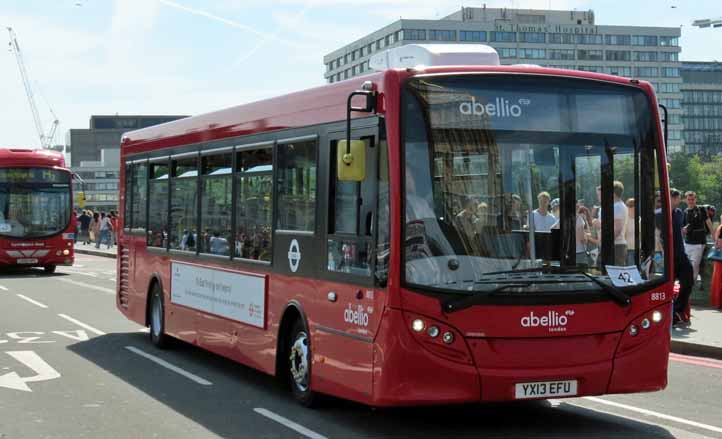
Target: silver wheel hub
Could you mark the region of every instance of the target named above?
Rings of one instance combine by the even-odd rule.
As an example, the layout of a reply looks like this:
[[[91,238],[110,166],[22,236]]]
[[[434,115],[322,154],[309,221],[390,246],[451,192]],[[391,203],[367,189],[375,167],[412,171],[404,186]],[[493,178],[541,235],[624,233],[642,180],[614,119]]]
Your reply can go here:
[[[159,298],[155,297],[152,304],[151,315],[151,330],[154,336],[159,336],[161,331],[162,311],[162,305]]]
[[[302,331],[297,334],[297,335],[291,347],[290,358],[290,372],[295,384],[300,391],[307,391],[309,387],[309,357],[308,338],[306,333]]]

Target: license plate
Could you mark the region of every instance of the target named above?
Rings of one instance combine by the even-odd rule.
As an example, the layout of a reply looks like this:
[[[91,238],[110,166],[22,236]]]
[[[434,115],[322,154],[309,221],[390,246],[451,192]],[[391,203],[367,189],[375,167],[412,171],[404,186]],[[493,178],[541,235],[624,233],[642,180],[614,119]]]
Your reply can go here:
[[[515,398],[518,399],[539,398],[543,398],[565,396],[573,396],[577,395],[577,380],[566,380],[564,381],[532,382],[528,383],[517,383],[515,386]]]
[[[34,258],[26,258],[24,259],[20,258],[22,259],[17,259],[17,263],[20,264],[34,264],[38,263],[38,259]]]

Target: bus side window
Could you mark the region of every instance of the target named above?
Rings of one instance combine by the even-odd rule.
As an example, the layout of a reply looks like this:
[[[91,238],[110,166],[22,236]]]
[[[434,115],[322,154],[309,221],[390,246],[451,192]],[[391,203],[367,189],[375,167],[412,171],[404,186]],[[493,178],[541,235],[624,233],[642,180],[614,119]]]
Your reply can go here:
[[[372,240],[369,234],[371,226],[373,208],[363,204],[375,201],[376,196],[367,196],[369,189],[376,184],[375,173],[368,174],[365,180],[361,182],[349,181],[338,181],[335,168],[337,149],[337,141],[333,140],[330,146],[332,170],[329,174],[330,178],[327,253],[327,270],[331,272],[338,272],[366,276],[371,275]],[[368,148],[374,138],[365,138]]]

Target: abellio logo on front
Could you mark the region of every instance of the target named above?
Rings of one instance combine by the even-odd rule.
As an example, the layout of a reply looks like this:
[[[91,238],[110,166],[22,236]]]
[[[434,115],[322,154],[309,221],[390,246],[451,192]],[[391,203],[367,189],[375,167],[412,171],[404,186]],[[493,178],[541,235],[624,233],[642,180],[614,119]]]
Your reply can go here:
[[[527,328],[542,327],[546,327],[549,332],[563,332],[567,330],[567,326],[570,317],[574,315],[574,310],[568,310],[563,313],[560,313],[556,311],[548,311],[547,314],[539,315],[535,315],[533,311],[528,315],[521,318],[521,326]]]
[[[522,107],[530,105],[531,101],[525,98],[518,99],[518,102],[513,102],[507,99],[499,97],[490,99],[486,104],[476,101],[476,97],[472,97],[470,102],[462,102],[459,106],[460,113],[464,115],[487,116],[501,118],[508,118],[506,117],[516,118],[521,117],[523,113]]]

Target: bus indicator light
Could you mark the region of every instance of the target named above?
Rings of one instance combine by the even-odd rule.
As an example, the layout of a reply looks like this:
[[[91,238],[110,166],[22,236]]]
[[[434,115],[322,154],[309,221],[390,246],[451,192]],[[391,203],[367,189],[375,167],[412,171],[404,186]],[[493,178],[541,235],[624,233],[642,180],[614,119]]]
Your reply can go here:
[[[424,321],[420,319],[414,319],[412,323],[412,328],[415,332],[419,333],[423,331],[425,327]]]
[[[656,310],[652,313],[652,320],[654,323],[658,323],[662,321],[663,317],[662,313],[660,311]]]
[[[639,331],[638,327],[635,325],[633,325],[629,327],[629,332],[631,336],[635,336],[638,335]]]
[[[443,342],[447,344],[449,344],[453,343],[454,339],[454,336],[452,332],[445,332],[442,337]]]

